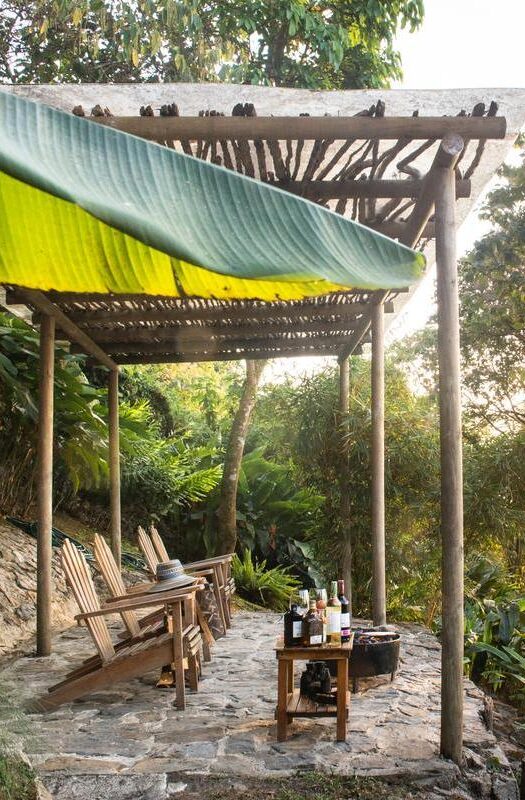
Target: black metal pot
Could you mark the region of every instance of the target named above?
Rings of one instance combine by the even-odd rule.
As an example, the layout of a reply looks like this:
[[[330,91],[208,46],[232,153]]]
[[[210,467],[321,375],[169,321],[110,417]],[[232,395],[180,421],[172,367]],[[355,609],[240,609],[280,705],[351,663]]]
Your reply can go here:
[[[395,638],[384,641],[369,641],[357,638],[354,642],[349,662],[349,676],[353,678],[369,677],[386,674],[394,674],[398,667],[400,647],[400,635],[395,633]]]

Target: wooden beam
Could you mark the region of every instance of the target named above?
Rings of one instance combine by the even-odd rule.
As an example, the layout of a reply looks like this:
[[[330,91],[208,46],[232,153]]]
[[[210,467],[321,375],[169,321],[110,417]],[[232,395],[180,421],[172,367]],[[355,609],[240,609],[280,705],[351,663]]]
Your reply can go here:
[[[232,361],[262,359],[292,358],[312,356],[317,357],[338,357],[338,348],[314,348],[309,349],[279,350],[272,349],[256,351],[246,351],[222,353],[201,353],[197,354],[163,353],[140,355],[126,355],[118,356],[119,365],[132,364],[163,363],[194,363],[216,361]]]
[[[119,380],[118,369],[114,369],[109,372],[108,386],[109,438],[109,479],[111,548],[116,562],[120,570],[121,558],[121,507],[120,484],[120,457],[119,434]]]
[[[384,484],[384,324],[382,304],[378,303],[373,307],[371,320],[372,324],[371,389],[371,455],[372,553],[373,569],[372,598],[373,626],[386,625],[386,578],[385,555],[385,507]]]
[[[439,171],[443,169],[450,169],[452,165],[456,163],[464,147],[464,140],[459,135],[448,135],[441,143],[435,157],[431,168],[424,179],[422,189],[413,211],[407,222],[405,231],[400,240],[409,247],[414,247],[419,240],[434,210],[438,177]]]
[[[256,117],[193,117],[189,116],[171,117],[88,117],[91,121],[144,138],[160,142],[182,140],[198,140],[214,141],[226,139],[246,140],[265,139],[303,140],[322,139],[346,140],[351,139],[367,139],[396,140],[401,138],[412,139],[440,139],[453,132],[470,139],[504,139],[506,131],[506,120],[502,117],[470,117],[464,116],[422,117],[386,117],[378,118],[364,116]]]
[[[350,614],[352,614],[352,543],[351,506],[349,488],[349,472],[348,449],[349,427],[348,419],[349,407],[350,375],[350,366],[348,358],[339,363],[339,429],[341,441],[342,464],[339,478],[340,496],[341,542],[340,574],[345,583],[346,595],[348,599]]]
[[[348,334],[322,334],[318,336],[310,336],[291,338],[271,338],[266,336],[256,340],[248,341],[244,338],[217,341],[203,340],[157,342],[153,341],[139,343],[135,342],[113,343],[106,344],[108,351],[114,354],[131,354],[178,353],[188,355],[212,354],[226,351],[268,349],[281,348],[293,350],[324,345],[336,347],[345,343],[348,339]]]
[[[332,180],[284,182],[275,182],[270,185],[290,193],[306,197],[326,200],[333,199],[368,198],[386,199],[391,198],[416,198],[420,195],[423,184],[423,179],[371,180],[356,180],[338,181]],[[471,194],[471,181],[459,179],[456,184],[456,196],[460,198],[468,198]]]
[[[441,742],[441,754],[460,765],[462,761],[463,718],[463,676],[464,620],[463,574],[464,566],[463,541],[463,494],[459,322],[459,307],[456,250],[455,205],[453,168],[440,168],[435,177],[436,205],[436,253],[437,275],[439,384],[441,471],[442,604]]]
[[[16,292],[23,298],[22,302],[36,308],[44,315],[53,317],[58,328],[64,332],[70,341],[75,342],[82,348],[82,352],[93,357],[97,361],[109,369],[116,369],[117,365],[101,348],[92,341],[86,333],[79,328],[52,302],[42,293],[38,291],[27,289],[20,289]]]
[[[269,321],[301,319],[310,317],[319,318],[331,316],[343,318],[357,316],[370,308],[367,302],[337,303],[328,303],[318,304],[304,301],[301,305],[288,305],[256,304],[247,300],[246,304],[224,305],[208,308],[203,307],[193,308],[128,308],[117,305],[110,310],[100,309],[88,309],[84,311],[71,311],[66,315],[78,325],[84,325],[92,322],[100,324],[110,322],[119,323],[132,322],[197,321],[207,324],[231,321],[241,321],[252,320]],[[90,295],[85,297],[86,302],[100,300],[107,302],[111,300],[120,301],[120,296],[107,297]],[[162,300],[161,298],[134,295],[127,298],[138,302]],[[65,302],[74,302],[69,295],[62,300],[62,294],[52,298],[56,303]],[[392,313],[394,309],[393,304],[387,304],[385,313]],[[13,292],[10,296],[10,302],[15,303],[18,299],[17,294]]]
[[[53,418],[54,396],[54,343],[55,321],[53,317],[47,316],[42,321],[40,332],[39,357],[39,402],[38,435],[37,556],[37,655],[48,656],[51,652],[52,608],[52,596],[53,592],[52,573],[53,457]]]
[[[198,326],[194,325],[107,329],[95,328],[89,329],[89,334],[107,353],[123,351],[115,348],[118,343],[141,343],[164,342],[176,346],[199,346],[226,343],[230,339],[251,341],[273,335],[306,333],[317,334],[345,332],[351,332],[357,323],[356,318],[349,316],[339,321],[291,322],[287,324],[265,324],[261,322],[250,325],[232,326]]]

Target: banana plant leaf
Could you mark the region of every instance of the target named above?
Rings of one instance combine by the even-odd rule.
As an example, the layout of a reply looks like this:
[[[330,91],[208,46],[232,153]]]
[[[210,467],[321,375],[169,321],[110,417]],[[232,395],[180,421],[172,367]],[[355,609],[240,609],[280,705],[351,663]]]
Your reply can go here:
[[[221,167],[0,90],[0,283],[15,284],[33,289],[101,293],[131,293],[209,298],[283,300],[313,296],[343,289],[395,289],[410,286],[421,276],[425,263],[423,255],[316,204]]]

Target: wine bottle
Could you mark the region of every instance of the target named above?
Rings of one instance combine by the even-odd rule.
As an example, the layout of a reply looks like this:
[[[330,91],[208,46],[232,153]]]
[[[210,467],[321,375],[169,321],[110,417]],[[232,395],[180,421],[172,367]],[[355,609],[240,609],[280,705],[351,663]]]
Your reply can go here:
[[[317,609],[315,600],[311,600],[308,613],[305,615],[303,623],[303,644],[306,646],[317,646],[322,644],[323,624],[322,619]]]
[[[349,642],[351,637],[351,624],[349,602],[345,594],[345,584],[344,580],[338,580],[338,598],[341,604],[341,643]]]
[[[300,646],[303,641],[303,629],[304,619],[302,614],[299,609],[297,604],[294,602],[284,616],[284,643],[286,647]]]
[[[300,600],[299,607],[300,612],[305,616],[309,609],[310,598],[308,589],[302,589],[298,591]]]
[[[327,615],[326,611],[327,603],[327,594],[325,589],[318,589],[317,594],[316,607],[322,619],[323,623],[323,645],[327,640]]]
[[[341,644],[341,604],[337,595],[337,581],[332,581],[330,585],[330,596],[328,600],[326,611],[327,611],[327,639],[329,644],[336,646]]]

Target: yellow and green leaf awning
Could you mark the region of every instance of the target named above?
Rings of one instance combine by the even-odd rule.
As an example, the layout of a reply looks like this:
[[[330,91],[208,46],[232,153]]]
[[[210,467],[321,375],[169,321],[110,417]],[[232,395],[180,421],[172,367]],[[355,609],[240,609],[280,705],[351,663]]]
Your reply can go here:
[[[398,289],[415,283],[426,265],[423,255],[320,206],[224,168],[34,102],[0,91],[0,283],[13,284],[35,289],[95,293],[126,293],[232,299],[298,299],[344,289]]]

